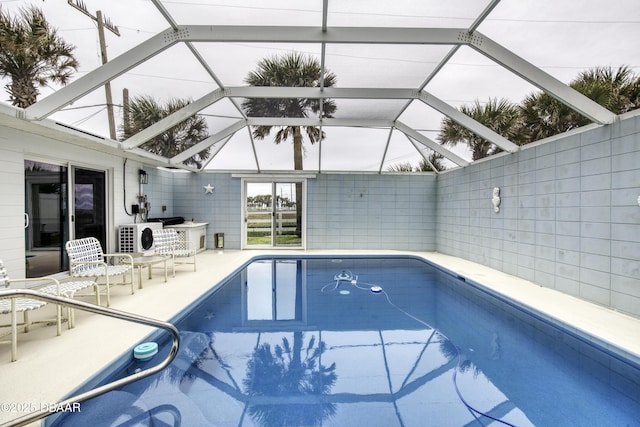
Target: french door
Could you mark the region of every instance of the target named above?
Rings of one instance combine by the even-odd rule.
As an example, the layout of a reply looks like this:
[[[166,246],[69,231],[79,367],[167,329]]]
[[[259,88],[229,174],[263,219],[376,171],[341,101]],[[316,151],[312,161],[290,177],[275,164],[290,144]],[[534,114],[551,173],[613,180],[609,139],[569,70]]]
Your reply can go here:
[[[244,201],[243,242],[245,248],[257,248],[278,247],[299,248],[304,247],[305,228],[303,211],[305,182],[301,181],[280,182],[272,181],[244,181]]]
[[[25,160],[25,251],[26,277],[38,277],[57,273],[68,269],[68,262],[64,247],[65,243],[70,239],[91,236],[97,237],[105,248],[106,238],[106,172],[59,164],[55,164],[29,160]]]

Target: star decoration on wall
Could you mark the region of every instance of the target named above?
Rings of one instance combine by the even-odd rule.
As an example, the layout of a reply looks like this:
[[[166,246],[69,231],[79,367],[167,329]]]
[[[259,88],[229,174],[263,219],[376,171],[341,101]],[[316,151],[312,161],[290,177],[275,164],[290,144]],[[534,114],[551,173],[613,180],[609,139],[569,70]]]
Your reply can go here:
[[[212,194],[215,187],[210,184],[208,184],[202,188],[206,189],[205,190],[205,194],[211,193]]]

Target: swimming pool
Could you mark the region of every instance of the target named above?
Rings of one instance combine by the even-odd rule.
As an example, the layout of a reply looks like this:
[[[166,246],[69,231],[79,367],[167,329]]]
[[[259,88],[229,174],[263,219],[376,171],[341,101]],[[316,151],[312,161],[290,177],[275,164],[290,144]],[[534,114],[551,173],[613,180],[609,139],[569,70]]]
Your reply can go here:
[[[489,416],[509,425],[637,425],[640,418],[640,372],[638,367],[559,329],[503,300],[494,298],[480,287],[421,260],[409,258],[276,258],[257,260],[245,266],[174,320],[181,332],[181,350],[171,366],[163,373],[82,404],[82,411],[53,420],[53,425],[149,425],[150,417],[158,425],[211,426],[334,426],[357,425],[384,426],[452,426],[500,424]],[[113,369],[99,377],[109,380],[143,368],[156,362],[135,362],[129,357],[114,363]],[[162,344],[162,335],[150,337]]]

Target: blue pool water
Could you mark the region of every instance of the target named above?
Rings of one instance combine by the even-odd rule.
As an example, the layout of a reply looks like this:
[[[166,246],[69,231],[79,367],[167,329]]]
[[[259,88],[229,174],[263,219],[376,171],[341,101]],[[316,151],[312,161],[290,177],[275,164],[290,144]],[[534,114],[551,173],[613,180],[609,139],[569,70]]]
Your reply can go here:
[[[81,413],[65,414],[52,422],[59,426],[249,426],[264,427],[305,426],[547,426],[640,426],[640,368],[561,329],[500,299],[496,299],[478,286],[420,260],[407,258],[293,258],[260,259],[247,265],[174,320],[181,332],[181,347],[175,360],[164,372],[83,403]],[[112,370],[99,376],[107,381],[153,365],[167,354],[169,343],[163,334],[151,337],[160,344],[160,353],[148,362],[135,362],[131,356],[115,363]]]

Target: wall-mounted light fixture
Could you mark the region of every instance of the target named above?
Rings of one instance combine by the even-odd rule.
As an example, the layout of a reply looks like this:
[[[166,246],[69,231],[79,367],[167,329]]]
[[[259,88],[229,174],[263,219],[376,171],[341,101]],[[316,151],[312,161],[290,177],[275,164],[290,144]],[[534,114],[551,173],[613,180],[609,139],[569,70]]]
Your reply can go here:
[[[139,183],[142,184],[148,184],[148,175],[146,171],[142,169],[139,169]]]

